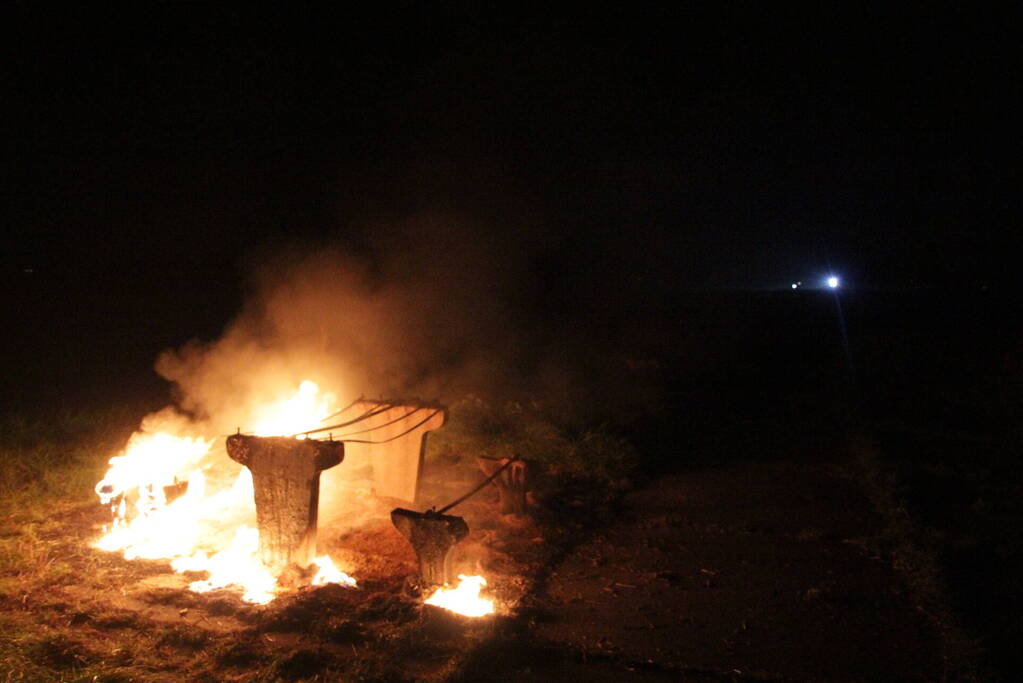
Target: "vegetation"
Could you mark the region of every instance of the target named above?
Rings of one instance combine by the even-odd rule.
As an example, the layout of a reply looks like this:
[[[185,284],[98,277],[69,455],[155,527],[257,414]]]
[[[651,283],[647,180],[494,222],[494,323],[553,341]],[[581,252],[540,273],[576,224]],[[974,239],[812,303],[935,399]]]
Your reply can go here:
[[[44,420],[13,416],[0,421],[0,681],[305,680],[448,679],[466,673],[460,669],[479,658],[473,653],[498,630],[516,628],[509,620],[483,625],[454,624],[403,594],[403,574],[371,580],[355,593],[331,586],[298,592],[257,609],[227,590],[200,597],[171,580],[165,563],[127,560],[89,547],[106,515],[92,492],[110,457],[124,443],[140,416],[129,411],[85,411]],[[474,457],[522,457],[550,475],[538,494],[535,525],[496,529],[500,520],[473,525],[483,539],[498,539],[500,550],[483,551],[504,574],[496,585],[518,584],[519,597],[530,590],[530,577],[540,576],[571,543],[579,543],[584,525],[606,512],[638,468],[636,449],[606,425],[580,426],[563,419],[543,403],[490,403],[470,395],[450,406],[449,424],[431,435],[428,458],[473,467]],[[916,605],[943,628],[950,670],[968,671],[977,646],[962,635],[948,607],[936,554],[898,496],[898,481],[872,444],[855,445],[846,466],[885,518],[886,531],[873,541],[877,551],[907,576]],[[481,494],[466,507],[486,504]]]
[[[17,519],[38,519],[52,515],[54,501],[64,504],[81,503],[94,497],[93,487],[107,467],[107,461],[123,443],[137,423],[139,416],[122,410],[63,412],[48,420],[20,415],[0,419],[0,509],[8,522],[11,514]]]
[[[541,465],[546,472],[588,479],[600,484],[614,484],[633,475],[638,464],[638,457],[633,445],[605,425],[579,427],[570,425],[549,406],[541,402],[526,404],[511,402],[498,405],[471,395],[458,401],[449,408],[449,423],[430,437],[430,456],[455,462],[474,457],[509,458],[516,456]]]
[[[497,625],[456,623],[403,593],[405,574],[392,568],[378,576],[361,576],[358,592],[327,585],[282,596],[266,607],[247,605],[231,590],[200,596],[184,587],[191,578],[171,574],[165,562],[124,560],[120,555],[96,550],[89,545],[108,518],[92,490],[114,455],[137,425],[141,414],[109,410],[62,414],[50,419],[7,417],[0,426],[0,681],[302,680],[448,678]],[[431,437],[430,456],[476,469],[473,456],[504,457],[517,454],[573,481],[584,477],[593,490],[610,491],[635,465],[635,452],[605,428],[573,430],[557,424],[541,406],[491,405],[470,397],[453,406],[448,426]],[[518,523],[495,536],[494,526],[503,524],[484,494],[460,508],[460,514],[481,515],[474,543],[483,557],[496,563],[485,571],[510,594],[497,596],[514,604],[528,588],[529,580],[554,558],[565,530],[547,530],[540,513],[535,523]],[[500,554],[486,549],[496,538],[502,545]],[[561,505],[579,495],[550,497]]]
[[[949,603],[949,593],[940,559],[941,550],[933,536],[925,532],[907,509],[906,505],[899,493],[901,484],[892,466],[886,463],[876,445],[868,439],[861,437],[850,446],[850,457],[845,466],[847,474],[857,481],[877,512],[882,516],[884,526],[881,535],[873,540],[875,552],[889,561],[905,578],[917,608],[927,615],[940,630],[945,651],[942,655],[948,669],[956,671],[967,680],[988,679],[992,672],[979,673],[982,646],[963,631]]]

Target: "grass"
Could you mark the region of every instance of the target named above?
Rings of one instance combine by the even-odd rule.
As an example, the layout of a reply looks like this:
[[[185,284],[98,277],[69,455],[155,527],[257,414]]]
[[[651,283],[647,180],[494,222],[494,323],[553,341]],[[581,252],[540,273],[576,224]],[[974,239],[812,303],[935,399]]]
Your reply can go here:
[[[0,590],[18,581],[31,578],[33,582],[60,581],[71,569],[65,558],[68,540],[61,525],[62,516],[79,507],[95,501],[94,487],[107,467],[107,461],[126,437],[138,417],[125,411],[102,411],[60,414],[51,420],[33,419],[22,416],[7,417],[0,422],[0,566]]]
[[[104,516],[93,491],[110,457],[124,443],[140,416],[124,411],[80,412],[44,421],[9,416],[0,423],[0,681],[340,680],[443,679],[458,676],[471,651],[491,637],[481,630],[431,622],[416,602],[403,598],[397,585],[386,584],[357,598],[339,589],[299,593],[258,609],[225,592],[200,597],[181,588],[145,585],[145,580],[169,573],[161,562],[131,562],[88,546]],[[491,404],[470,395],[451,406],[448,425],[431,436],[428,457],[471,465],[474,458],[519,456],[536,463],[558,483],[550,497],[539,496],[541,532],[552,548],[569,543],[573,529],[558,529],[577,509],[594,516],[637,471],[638,457],[631,445],[607,426],[568,424],[542,404]],[[917,604],[943,628],[951,671],[966,672],[976,646],[959,630],[948,606],[936,556],[898,496],[897,482],[876,448],[866,443],[855,446],[852,471],[887,522],[878,547],[908,578]],[[571,503],[595,496],[576,509]]]
[[[486,635],[479,627],[455,622],[439,629],[419,603],[401,595],[400,580],[355,594],[331,586],[285,596],[262,608],[246,604],[229,591],[199,596],[184,589],[159,583],[171,575],[164,562],[130,561],[89,546],[107,516],[93,489],[142,416],[125,409],[60,414],[47,419],[12,416],[0,420],[0,681],[342,680],[444,680]],[[454,406],[448,426],[431,439],[430,457],[469,460],[479,454],[498,458],[515,452],[553,471],[607,485],[629,474],[635,451],[605,428],[572,429],[558,423],[541,407],[510,404],[494,407],[470,398]],[[510,571],[523,576],[527,570],[516,564]]]
[[[107,559],[88,549],[85,537],[92,531],[90,518],[81,514],[86,507],[96,512],[94,486],[106,469],[108,460],[125,441],[140,416],[130,411],[109,409],[58,414],[48,419],[19,415],[0,419],[0,645],[0,680],[77,680],[110,654],[97,647],[101,640],[76,637],[74,628],[93,620],[97,628],[114,627],[126,618],[124,614],[88,615],[80,607],[55,598],[54,589],[76,583],[108,583],[100,566]]]
[[[52,515],[52,505],[55,500],[71,505],[85,502],[94,496],[93,488],[106,468],[109,457],[114,454],[136,424],[139,416],[122,410],[106,410],[76,413],[63,413],[50,420],[20,416],[10,416],[0,421],[0,512],[21,519],[44,519]]]
[[[574,425],[560,418],[552,407],[542,402],[496,404],[469,394],[449,407],[449,421],[445,428],[431,435],[429,456],[456,462],[476,457],[507,458],[515,456],[539,464],[548,472],[587,478],[598,484],[611,484],[633,476],[640,460],[633,445],[606,425]]]
[[[889,559],[894,567],[905,577],[917,608],[929,616],[941,631],[944,648],[943,657],[948,671],[953,671],[964,680],[989,680],[993,674],[981,670],[982,647],[963,630],[950,605],[949,594],[939,556],[941,551],[932,538],[916,521],[899,494],[900,486],[894,468],[886,462],[878,448],[868,439],[862,437],[852,444],[848,474],[857,481],[883,519],[884,526],[876,551]]]
[[[71,580],[76,571],[76,562],[84,559],[81,544],[66,532],[64,521],[75,510],[96,501],[93,488],[105,470],[107,461],[125,440],[138,416],[123,410],[100,411],[60,414],[49,420],[20,416],[8,417],[0,421],[0,594],[41,588]]]

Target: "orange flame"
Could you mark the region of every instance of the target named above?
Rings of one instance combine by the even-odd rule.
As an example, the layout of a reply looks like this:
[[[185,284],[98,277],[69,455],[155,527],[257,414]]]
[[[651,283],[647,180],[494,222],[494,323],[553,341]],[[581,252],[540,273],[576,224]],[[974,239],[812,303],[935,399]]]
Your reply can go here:
[[[314,559],[313,562],[319,569],[311,581],[311,585],[324,585],[330,583],[335,583],[351,587],[356,587],[356,580],[347,574],[337,569],[332,560],[327,554]]]
[[[255,424],[253,431],[258,436],[289,436],[313,428],[324,418],[331,414],[335,401],[334,395],[329,393],[320,394],[318,384],[307,380],[302,382],[294,395],[278,403],[267,406],[257,410],[253,420]]]
[[[454,588],[438,588],[424,603],[438,606],[465,616],[474,617],[480,617],[493,613],[495,609],[493,600],[484,599],[479,596],[481,589],[488,584],[483,576],[477,576],[459,575],[459,585]]]
[[[210,466],[209,457],[213,441],[173,433],[173,428],[166,431],[139,430],[131,437],[123,453],[110,459],[110,468],[95,488],[103,504],[110,505],[114,522],[94,544],[101,549],[121,552],[125,558],[169,559],[174,571],[208,571],[209,578],[189,584],[191,589],[199,593],[230,586],[241,588],[245,600],[263,605],[272,600],[277,589],[277,578],[258,560],[259,531],[249,525],[254,517],[251,473],[244,467],[229,487],[210,493],[205,472]],[[310,428],[332,412],[335,401],[334,394],[322,393],[314,381],[302,381],[296,392],[275,403],[255,409],[249,422],[259,436],[288,435]],[[355,580],[335,567],[327,555],[315,559],[318,569],[314,584],[335,582],[355,587]],[[165,488],[187,482],[184,495],[169,501]]]

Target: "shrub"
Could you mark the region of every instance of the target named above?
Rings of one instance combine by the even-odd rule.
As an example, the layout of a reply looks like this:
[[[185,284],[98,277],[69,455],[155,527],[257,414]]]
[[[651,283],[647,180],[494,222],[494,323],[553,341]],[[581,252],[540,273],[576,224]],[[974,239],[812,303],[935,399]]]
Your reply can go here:
[[[516,456],[538,463],[553,472],[562,472],[605,480],[614,480],[629,476],[639,461],[636,452],[630,443],[605,425],[598,425],[574,429],[560,422],[551,407],[541,402],[526,404],[511,402],[495,405],[471,394],[449,407],[448,424],[430,436],[428,457],[444,459],[454,462],[477,457],[505,458]]]

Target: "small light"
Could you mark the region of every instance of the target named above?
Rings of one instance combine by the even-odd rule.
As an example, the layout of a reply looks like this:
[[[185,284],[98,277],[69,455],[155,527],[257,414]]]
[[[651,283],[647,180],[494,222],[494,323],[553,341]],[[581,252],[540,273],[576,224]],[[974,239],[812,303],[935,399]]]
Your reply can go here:
[[[792,289],[796,289],[798,286],[798,284],[796,283],[792,283],[791,287]]]
[[[839,279],[834,276],[830,276],[827,280],[827,284],[829,288],[833,289],[837,289],[839,285]]]

